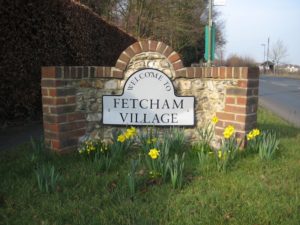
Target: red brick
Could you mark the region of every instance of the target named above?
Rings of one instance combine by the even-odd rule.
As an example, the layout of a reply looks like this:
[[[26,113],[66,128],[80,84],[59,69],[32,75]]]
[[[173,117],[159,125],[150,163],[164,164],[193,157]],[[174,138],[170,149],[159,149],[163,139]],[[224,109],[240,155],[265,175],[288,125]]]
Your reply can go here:
[[[75,111],[76,105],[67,105],[63,106],[58,106],[50,108],[50,112],[53,114],[64,114],[68,113],[73,112]]]
[[[239,75],[241,74],[240,69],[242,67],[234,67],[233,70],[233,75],[232,73],[233,78],[238,79],[242,76]]]
[[[120,55],[119,60],[120,60],[128,64],[129,60],[130,62],[131,57],[126,54],[124,52]],[[133,54],[136,54],[132,51],[134,50],[131,50]],[[127,51],[126,49],[125,52]]]
[[[241,96],[246,96],[252,94],[252,91],[247,89],[237,88],[227,88],[226,91],[226,95]]]
[[[96,77],[100,78],[105,77],[105,67],[97,67],[96,70]]]
[[[74,130],[63,132],[60,133],[60,138],[63,139],[69,139],[71,137],[77,139],[79,137],[84,135],[86,131],[85,128],[79,128],[81,129]]]
[[[50,114],[51,113],[50,108],[51,107],[47,106],[43,105],[42,109],[43,107],[43,114]]]
[[[203,71],[201,67],[196,67],[194,68],[195,74],[195,78],[202,78],[203,76]]]
[[[149,50],[154,52],[154,50],[155,52],[158,44],[158,42],[153,40],[150,40],[150,45],[149,43],[150,47],[149,45]]]
[[[225,108],[225,110],[223,111],[227,112],[241,114],[246,114],[247,112],[247,111],[246,107],[235,106],[231,105],[226,105]]]
[[[51,80],[46,79],[42,79],[41,84],[42,87],[62,87],[64,86],[66,82],[61,80],[55,80],[51,79]]]
[[[143,52],[148,52],[149,50],[149,45],[148,40],[143,40],[145,41],[141,41],[140,44],[142,51]]]
[[[232,67],[228,67],[227,70],[226,80],[227,79],[232,79],[233,77],[233,68]]]
[[[225,79],[226,77],[226,69],[228,68],[224,67],[220,67],[220,79]]]
[[[45,78],[55,78],[56,76],[56,72],[55,67],[42,67],[42,77]]]
[[[248,123],[252,123],[257,121],[257,115],[256,113],[254,114],[238,115],[236,115],[236,120],[237,122]]]
[[[55,132],[52,132],[44,129],[44,138],[47,139],[58,139],[59,137],[59,133]]]
[[[61,148],[61,144],[59,140],[53,140],[55,139],[51,140],[51,149],[60,149]]]
[[[42,86],[42,96],[48,96],[48,89],[47,88],[43,88]]]
[[[257,88],[259,84],[259,81],[257,80],[238,80],[238,86],[242,88]]]
[[[124,71],[126,69],[127,65],[126,63],[120,60],[118,60],[115,67],[120,70]]]
[[[194,78],[195,77],[194,72],[194,67],[188,67],[187,69],[186,67],[187,73],[187,78]]]
[[[236,104],[236,98],[234,97],[226,97],[225,104]]]
[[[219,68],[217,67],[211,67],[211,74],[214,79],[215,79],[219,78],[218,73]]]
[[[110,67],[105,67],[105,75],[103,76],[107,77],[111,77],[111,72],[112,68]]]
[[[76,102],[76,96],[71,96],[67,97],[65,101],[66,101],[66,104],[75,104]]]
[[[164,50],[163,54],[168,58],[173,51],[173,50],[170,46],[166,46],[168,47]]]
[[[129,47],[124,51],[129,57],[129,59],[133,57],[133,55],[134,57],[136,53],[135,53],[131,47]],[[125,62],[127,62],[126,60]]]
[[[165,44],[161,42],[160,41],[157,48],[157,52],[161,53],[162,55],[163,53],[168,46]]]
[[[43,121],[45,122],[52,123],[59,123],[66,122],[67,120],[67,116],[63,114],[64,115],[45,115],[44,113],[43,117]]]
[[[176,61],[180,60],[180,58],[179,54],[178,54],[174,51],[168,58],[168,60],[172,63],[176,62]]]
[[[244,68],[241,75],[241,78],[246,79],[258,79],[259,77],[259,68],[257,67],[249,67],[247,73],[244,71]]]
[[[136,53],[134,54],[138,54],[142,52],[141,46],[140,46],[139,42],[137,42],[132,45],[131,46],[132,50]]]
[[[237,100],[237,104],[240,105],[246,105],[247,103],[247,98],[245,97],[238,97]]]
[[[242,88],[247,88],[248,84],[247,80],[238,80],[238,86]]]
[[[54,89],[48,89],[49,96],[54,97],[58,96],[57,95],[57,93],[56,89],[52,88]]]
[[[187,77],[187,73],[186,69],[180,69],[182,70],[177,70],[176,73],[176,78],[186,78]]]
[[[178,61],[175,63],[173,63],[173,67],[175,71],[183,68],[183,65],[181,61],[182,60]]]
[[[242,67],[241,70],[240,79],[244,78],[244,79],[248,77],[248,67]]]
[[[113,70],[112,73],[112,77],[115,78],[121,79],[125,76],[124,75],[123,71],[117,70]]]
[[[77,112],[73,113],[67,114],[67,119],[65,120],[71,122],[74,121],[78,121],[85,120],[85,115],[82,113]]]
[[[235,115],[232,113],[221,112],[217,112],[216,115],[220,120],[233,121],[235,120]]]

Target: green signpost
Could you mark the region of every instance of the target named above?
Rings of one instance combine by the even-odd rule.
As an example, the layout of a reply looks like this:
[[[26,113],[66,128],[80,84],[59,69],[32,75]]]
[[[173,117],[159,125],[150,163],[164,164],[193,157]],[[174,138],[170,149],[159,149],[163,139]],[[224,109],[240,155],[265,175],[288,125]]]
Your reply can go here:
[[[207,62],[210,62],[214,60],[216,42],[215,40],[216,34],[216,30],[214,24],[210,29],[208,25],[206,25],[205,28],[205,53],[204,57]]]

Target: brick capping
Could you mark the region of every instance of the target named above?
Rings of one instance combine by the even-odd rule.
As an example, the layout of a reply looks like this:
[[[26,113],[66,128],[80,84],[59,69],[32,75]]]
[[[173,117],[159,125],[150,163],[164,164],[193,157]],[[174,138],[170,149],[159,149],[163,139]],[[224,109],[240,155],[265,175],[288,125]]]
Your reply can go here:
[[[256,126],[258,98],[259,72],[258,68],[236,67],[184,67],[179,54],[175,52],[172,48],[161,42],[149,40],[143,40],[133,44],[123,51],[119,57],[114,67],[98,66],[52,66],[42,67],[41,71],[42,75],[41,89],[43,106],[43,116],[46,146],[50,149],[60,152],[66,152],[77,149],[78,139],[87,133],[87,111],[79,111],[76,109],[77,99],[76,95],[78,88],[89,88],[89,81],[95,82],[113,79],[124,79],[124,74],[131,59],[136,55],[145,52],[155,52],[164,56],[172,66],[175,75],[174,79],[188,79],[190,83],[197,79],[205,80],[226,81],[231,81],[224,91],[225,96],[224,103],[224,108],[215,114],[220,119],[216,125],[215,134],[219,137],[223,136],[224,128],[229,125],[234,125],[237,131],[237,136],[242,139],[247,132]],[[99,89],[105,88],[100,84]]]

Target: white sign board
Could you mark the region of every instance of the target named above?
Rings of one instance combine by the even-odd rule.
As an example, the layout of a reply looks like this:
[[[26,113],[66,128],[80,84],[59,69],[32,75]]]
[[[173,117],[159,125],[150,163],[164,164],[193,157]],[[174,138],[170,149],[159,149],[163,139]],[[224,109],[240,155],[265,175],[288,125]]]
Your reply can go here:
[[[172,82],[169,77],[159,70],[151,69],[143,69],[132,74],[125,83],[123,94],[119,96],[103,96],[103,124],[112,125],[141,125],[172,126],[194,126],[194,97],[179,97],[174,94],[174,88]]]
[[[225,6],[226,4],[226,0],[214,0],[213,3],[213,5],[218,6]]]

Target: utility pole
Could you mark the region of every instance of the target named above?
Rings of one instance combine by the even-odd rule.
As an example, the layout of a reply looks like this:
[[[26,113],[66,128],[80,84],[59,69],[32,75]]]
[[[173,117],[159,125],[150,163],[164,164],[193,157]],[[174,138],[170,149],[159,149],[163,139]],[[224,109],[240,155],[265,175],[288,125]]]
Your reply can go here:
[[[265,61],[265,49],[266,45],[264,43],[260,45],[264,47],[263,60],[263,64]]]
[[[267,63],[269,60],[269,48],[270,38],[268,37],[267,51]]]
[[[212,1],[214,0],[209,0],[209,8],[208,25],[208,52],[207,67],[210,67],[211,66],[211,62],[212,56],[211,57],[212,41],[212,12],[213,3]]]

